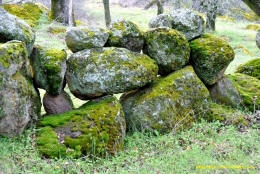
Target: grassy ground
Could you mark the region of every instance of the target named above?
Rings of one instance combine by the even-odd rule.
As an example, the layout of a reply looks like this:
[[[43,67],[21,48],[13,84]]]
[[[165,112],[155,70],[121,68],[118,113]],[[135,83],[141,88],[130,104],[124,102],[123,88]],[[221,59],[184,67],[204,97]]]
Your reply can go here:
[[[43,158],[39,155],[35,146],[35,128],[31,128],[19,137],[11,139],[0,137],[0,174],[27,173],[121,173],[224,173],[260,173],[260,132],[256,125],[242,130],[232,126],[225,126],[218,122],[211,123],[203,122],[197,123],[189,130],[184,131],[178,134],[156,136],[139,133],[128,134],[125,140],[125,146],[123,151],[113,157],[108,157],[105,159],[83,157],[80,159],[56,159],[52,160]],[[218,20],[215,34],[228,40],[236,52],[236,57],[229,67],[226,73],[232,73],[239,64],[258,56],[260,52],[256,47],[254,39],[256,32],[244,29],[248,23],[244,23],[240,22],[234,23]],[[143,29],[147,29],[147,25],[149,21],[157,12],[153,9],[146,11],[139,9],[127,9],[114,6],[111,8],[112,18],[123,18],[131,20],[137,24]],[[53,35],[47,32],[50,25],[58,25],[55,23],[50,23],[43,17],[40,22],[41,24],[35,28],[37,35],[36,44],[48,46],[60,49],[66,49],[64,41],[64,34]],[[94,2],[81,7],[88,9],[87,14],[90,19],[89,24],[97,26],[104,26],[102,4]],[[73,100],[76,107],[81,105],[83,101],[77,100],[73,96]]]

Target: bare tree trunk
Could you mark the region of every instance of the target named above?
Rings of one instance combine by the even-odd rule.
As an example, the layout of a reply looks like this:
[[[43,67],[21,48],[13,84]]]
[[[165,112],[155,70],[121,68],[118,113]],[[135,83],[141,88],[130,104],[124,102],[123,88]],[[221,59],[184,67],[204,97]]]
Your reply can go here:
[[[157,0],[157,7],[158,11],[157,9],[157,15],[162,14],[163,14],[164,9],[163,8],[163,4],[162,0]]]
[[[51,19],[65,24],[71,26],[75,26],[75,21],[74,17],[73,8],[72,0],[51,0]]]
[[[103,0],[104,9],[105,17],[105,22],[107,27],[109,27],[109,26],[111,22],[111,18],[109,4],[109,0]]]
[[[242,0],[244,3],[248,5],[250,9],[254,11],[259,17],[260,15],[260,1],[258,0]]]

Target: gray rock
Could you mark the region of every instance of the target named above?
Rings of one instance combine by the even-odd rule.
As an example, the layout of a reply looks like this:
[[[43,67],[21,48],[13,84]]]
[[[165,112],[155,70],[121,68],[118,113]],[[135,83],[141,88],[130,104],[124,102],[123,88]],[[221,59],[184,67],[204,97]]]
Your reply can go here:
[[[32,83],[32,73],[31,68],[27,54],[26,48],[24,43],[19,41],[14,42],[8,42],[4,44],[0,44],[0,97],[0,135],[9,136],[11,137],[16,136],[23,132],[29,122],[32,122],[37,120],[40,114],[41,104],[39,94],[34,87]]]
[[[37,87],[46,90],[48,94],[55,95],[59,95],[64,87],[65,85],[65,74],[67,66],[66,63],[67,53],[63,50],[54,49],[50,48],[46,48],[39,46],[35,46],[32,53],[30,57],[34,73],[34,81]]]
[[[159,74],[164,75],[166,75],[176,70],[178,70],[185,66],[189,61],[190,53],[190,49],[189,44],[185,36],[176,30],[167,28],[157,28],[147,31],[145,34],[145,40],[144,53],[151,57],[151,58],[155,60],[159,67]]]
[[[256,44],[259,49],[260,49],[260,30],[258,30],[256,36]]]
[[[198,13],[188,9],[176,9],[178,10],[174,10],[171,14],[172,20],[172,27],[177,30],[183,33],[187,39],[189,41],[200,36],[203,32],[205,29],[205,22],[202,16],[198,15]]]
[[[4,43],[12,40],[16,40],[23,41],[26,45],[27,50],[29,54],[31,53],[35,39],[35,34],[32,30],[30,26],[24,21],[19,19],[13,15],[10,14],[0,7],[0,22],[1,20],[0,27],[0,42]]]
[[[158,68],[154,60],[143,54],[132,52],[124,48],[107,47],[103,49],[93,49],[85,50],[75,53],[68,59],[67,64],[68,68],[67,69],[66,78],[70,91],[77,97],[81,99],[89,99],[94,98],[108,94],[120,93],[142,87],[148,83],[152,82],[156,77],[158,72]]]
[[[165,27],[172,28],[172,26],[173,20],[171,16],[167,14],[161,14],[151,19],[148,25],[149,25],[150,28],[156,28]]]
[[[143,35],[142,31],[139,29],[137,25],[130,21],[126,20],[122,20],[112,23],[112,24],[109,29],[110,29],[110,35],[108,41],[108,46],[115,47],[121,47],[126,48],[130,50],[135,52],[139,52],[142,50],[144,42]]]
[[[70,28],[66,33],[65,40],[68,47],[72,52],[75,52],[83,50],[89,48],[99,48],[104,46],[108,39],[109,35],[108,31],[104,29],[98,28],[77,27],[72,27],[74,28]]]
[[[62,91],[59,95],[55,96],[51,95],[47,93],[44,95],[43,100],[43,105],[45,110],[47,114],[48,115],[53,114],[57,114],[66,112],[73,109],[73,105],[72,101],[69,95],[64,91]]]
[[[169,75],[167,77],[161,78],[156,81],[149,87],[125,94],[120,99],[120,103],[122,104],[126,119],[127,129],[131,131],[142,131],[165,133],[181,130],[191,126],[191,125],[198,117],[202,117],[203,113],[207,112],[209,96],[209,92],[205,86],[196,75],[192,67],[188,66]]]
[[[215,102],[219,104],[223,104],[228,106],[237,107],[242,103],[242,99],[239,93],[232,83],[228,78],[224,77],[216,83],[211,87],[209,89],[211,97],[211,99]]]

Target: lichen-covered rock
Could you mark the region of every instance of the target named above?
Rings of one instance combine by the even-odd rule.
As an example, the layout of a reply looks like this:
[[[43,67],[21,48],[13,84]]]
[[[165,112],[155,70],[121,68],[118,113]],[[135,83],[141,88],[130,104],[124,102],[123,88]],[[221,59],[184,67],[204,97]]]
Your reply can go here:
[[[245,63],[245,64],[240,65],[237,69],[236,72],[239,73],[245,74],[256,78],[260,80],[260,58],[256,58],[258,59],[255,59]]]
[[[138,88],[142,87],[148,83],[152,82],[156,78],[158,71],[158,67],[154,61],[146,55],[138,53],[132,52],[124,48],[119,48],[109,47],[111,48],[97,49],[93,49],[85,50],[75,53],[68,59],[67,64],[68,68],[67,69],[66,78],[70,91],[77,97],[84,100],[98,97],[109,94],[121,93]]]
[[[258,30],[256,36],[256,44],[259,49],[260,49],[260,30]]]
[[[171,16],[168,14],[161,14],[159,15],[158,15],[150,20],[149,24],[148,24],[150,28],[156,28],[165,27],[172,28],[172,24],[173,20]]]
[[[47,93],[46,92],[43,98],[43,105],[47,115],[54,114],[58,114],[66,112],[73,109],[73,105],[72,101],[69,95],[64,91],[63,91],[58,95],[56,95],[54,96]]]
[[[159,74],[164,75],[166,75],[176,70],[178,70],[185,66],[188,63],[190,55],[190,49],[189,44],[184,35],[180,33],[176,30],[167,28],[158,28],[147,31],[145,34],[145,38],[144,53],[145,53],[149,56],[156,61],[159,67]]]
[[[260,107],[260,80],[257,79],[253,77],[244,74],[236,73],[234,74],[226,76],[232,81],[232,82],[234,86],[235,86],[243,100],[242,105],[246,107],[251,111],[254,111],[254,108],[253,99],[255,95],[257,98],[255,105],[256,105],[256,110],[259,105]]]
[[[49,10],[48,9],[48,8],[40,4],[30,3],[32,2],[25,2],[27,3],[11,4],[4,4],[3,7],[6,11],[18,17],[23,20],[24,20],[32,27],[33,27],[38,24],[38,21],[43,13]]]
[[[170,15],[172,19],[172,28],[173,28],[179,31],[185,35],[185,36],[189,41],[201,36],[205,29],[205,22],[202,16],[195,12],[189,9],[177,9],[173,11],[172,12]]]
[[[35,39],[35,34],[32,30],[30,26],[25,22],[10,14],[0,7],[0,22],[1,20],[0,27],[0,43],[4,43],[12,40],[16,40],[23,41],[26,45],[28,53],[30,54],[33,48],[33,46]]]
[[[203,113],[207,111],[209,96],[209,92],[205,86],[197,76],[191,66],[188,66],[171,74],[164,78],[160,78],[151,85],[151,86],[123,95],[120,99],[125,114],[127,129],[131,131],[142,131],[166,133],[173,131],[177,131],[190,126],[198,118],[203,116]]]
[[[100,48],[104,46],[108,39],[109,35],[108,31],[105,30],[100,28],[96,28],[78,27],[72,27],[74,28],[70,28],[66,33],[65,40],[68,47],[72,52],[75,52],[83,50],[89,48]]]
[[[225,125],[234,125],[240,127],[244,126],[248,126],[249,124],[246,118],[246,115],[241,111],[231,108],[227,106],[218,104],[216,103],[210,102],[209,108],[207,114],[205,118],[208,121],[219,121]]]
[[[63,50],[59,50],[50,48],[46,48],[39,46],[35,46],[32,53],[30,57],[34,73],[34,80],[37,87],[46,90],[48,94],[55,95],[59,95],[64,87],[65,76],[66,68],[67,68],[66,63],[67,53]]]
[[[121,47],[126,48],[130,50],[135,52],[139,52],[142,50],[144,42],[143,35],[142,31],[139,29],[137,25],[130,21],[126,20],[119,20],[121,21],[114,22],[110,27],[110,35],[108,41],[108,46],[117,47]]]
[[[209,89],[212,100],[217,103],[222,104],[229,106],[236,107],[240,106],[242,99],[237,90],[229,79],[225,77],[224,77],[221,79],[212,86]]]
[[[108,154],[114,154],[121,150],[123,146],[123,142],[125,135],[125,121],[122,107],[116,98],[110,96],[88,102],[79,108],[62,114],[52,115],[42,119],[39,124],[36,142],[39,151],[43,156],[51,158],[70,157],[77,158],[83,155],[104,156]]]
[[[235,54],[232,48],[228,43],[228,42],[218,37],[209,34],[205,34],[201,36],[201,37],[190,42],[191,54],[191,63],[200,79],[207,85],[212,85],[222,78],[226,69],[229,64],[234,58]]]
[[[19,41],[12,41],[4,44],[0,44],[0,109],[0,135],[8,136],[12,137],[18,135],[23,132],[26,127],[30,121],[35,121],[40,114],[41,104],[39,95],[32,84],[32,73],[31,68],[27,54],[26,47],[24,43]]]

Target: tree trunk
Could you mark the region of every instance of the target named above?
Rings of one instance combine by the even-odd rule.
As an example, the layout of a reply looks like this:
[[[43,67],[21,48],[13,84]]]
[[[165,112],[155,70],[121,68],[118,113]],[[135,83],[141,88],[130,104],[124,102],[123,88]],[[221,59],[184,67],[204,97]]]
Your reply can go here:
[[[105,22],[107,27],[109,27],[109,26],[111,22],[110,10],[109,5],[109,0],[103,0],[104,9],[105,17]]]
[[[50,18],[57,21],[70,26],[75,26],[75,21],[74,17],[73,8],[72,0],[51,0],[51,14]]]
[[[2,0],[0,0],[0,4],[2,4]]]
[[[157,15],[162,14],[163,14],[164,9],[163,8],[163,4],[162,0],[157,0]]]
[[[246,4],[247,4],[249,8],[255,12],[259,17],[260,15],[260,1],[258,0],[241,0]]]

